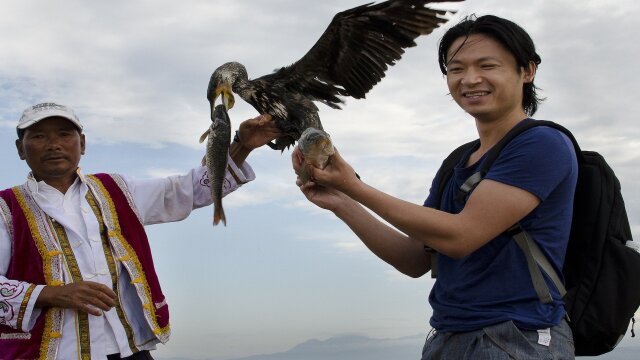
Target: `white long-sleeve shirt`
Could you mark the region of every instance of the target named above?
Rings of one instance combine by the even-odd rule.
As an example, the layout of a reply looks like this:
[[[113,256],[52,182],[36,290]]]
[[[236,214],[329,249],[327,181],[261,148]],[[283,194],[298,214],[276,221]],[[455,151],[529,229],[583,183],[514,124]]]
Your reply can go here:
[[[112,281],[102,243],[98,221],[85,197],[89,189],[84,180],[84,175],[78,170],[78,177],[72,186],[64,194],[42,181],[38,182],[30,175],[27,181],[27,185],[37,204],[44,212],[64,227],[75,258],[84,280],[102,283],[111,288]],[[192,210],[212,204],[212,200],[205,167],[198,167],[184,175],[150,179],[136,179],[123,176],[143,225],[178,221],[187,217]],[[5,220],[0,219],[0,323],[18,329],[18,314],[30,284],[5,277],[11,260],[12,242]],[[114,307],[102,316],[89,316],[91,359],[106,359],[107,354],[120,353],[123,358],[132,354],[126,332]],[[138,350],[152,350],[159,341],[153,334],[144,317],[140,302],[126,270],[120,265],[117,271],[121,302],[132,326]],[[68,309],[64,313],[61,342],[58,351],[58,359],[79,359],[79,343],[76,311]],[[243,184],[256,178],[254,172],[246,162],[239,168],[229,157],[229,165],[224,181],[223,196],[235,190]],[[30,332],[42,310],[34,305],[45,284],[36,284],[24,309],[20,330]],[[71,274],[65,269],[65,283],[71,283]],[[13,261],[28,261],[28,259],[13,259]]]

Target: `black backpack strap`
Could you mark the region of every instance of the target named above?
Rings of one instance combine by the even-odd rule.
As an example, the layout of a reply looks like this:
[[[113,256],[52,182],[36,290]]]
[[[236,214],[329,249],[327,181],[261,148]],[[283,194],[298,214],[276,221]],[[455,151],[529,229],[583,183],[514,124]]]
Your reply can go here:
[[[479,140],[477,139],[470,142],[466,143],[462,145],[457,148],[446,157],[438,171],[439,177],[439,185],[437,191],[436,202],[433,207],[440,210],[442,196],[445,188],[451,178],[453,171],[455,167],[460,161],[463,155],[469,150],[478,144],[479,144]]]
[[[534,127],[541,126],[547,126],[558,130],[564,133],[573,143],[578,161],[580,163],[584,162],[581,150],[573,134],[566,128],[554,122],[545,120],[541,120],[525,119],[512,128],[502,139],[489,150],[481,168],[467,179],[461,187],[456,199],[463,202],[466,198],[475,188],[484,177],[497,158],[504,147],[513,139],[525,131]]]
[[[439,177],[438,182],[438,188],[435,197],[434,209],[440,209],[442,197],[445,188],[452,176],[454,168],[458,164],[465,153],[479,143],[479,139],[477,139],[460,146],[450,153],[443,162],[437,173]],[[425,251],[430,255],[431,261],[431,278],[437,278],[438,269],[437,252],[429,247],[425,245]]]
[[[525,131],[535,126],[541,125],[538,121],[530,119],[525,119],[509,130],[505,136],[488,151],[485,159],[481,168],[464,182],[460,189],[456,199],[463,202],[466,198],[475,188],[484,177],[497,158],[504,147],[513,139]]]

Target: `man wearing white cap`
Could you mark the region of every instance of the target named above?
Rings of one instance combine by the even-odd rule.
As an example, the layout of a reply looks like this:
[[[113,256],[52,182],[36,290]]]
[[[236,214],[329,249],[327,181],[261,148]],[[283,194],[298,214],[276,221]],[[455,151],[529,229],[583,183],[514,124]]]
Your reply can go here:
[[[20,159],[25,160],[32,171],[24,184],[0,192],[0,359],[152,359],[149,353],[159,342],[166,343],[170,334],[168,307],[155,272],[144,225],[182,220],[188,216],[192,210],[212,203],[205,167],[200,166],[181,176],[140,180],[114,174],[83,174],[78,166],[85,149],[85,138],[80,120],[69,107],[53,103],[41,103],[25,110],[18,124],[16,145]],[[245,159],[252,150],[269,142],[280,134],[272,121],[258,117],[241,123],[238,135],[230,147],[229,165],[225,177],[224,195],[228,194],[256,177]]]

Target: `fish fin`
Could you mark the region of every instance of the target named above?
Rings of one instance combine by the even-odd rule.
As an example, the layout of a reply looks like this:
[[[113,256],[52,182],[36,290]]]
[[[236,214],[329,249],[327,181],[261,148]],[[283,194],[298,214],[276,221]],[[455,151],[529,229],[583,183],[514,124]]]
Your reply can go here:
[[[210,132],[210,129],[208,129],[200,136],[199,143],[203,143],[207,138]]]
[[[218,224],[221,220],[223,223],[225,227],[226,225],[226,218],[223,207],[221,206],[217,206],[216,204],[214,212],[214,223],[213,221],[214,226]]]
[[[206,159],[206,155],[204,155],[201,161],[201,165],[203,166],[207,166]]]

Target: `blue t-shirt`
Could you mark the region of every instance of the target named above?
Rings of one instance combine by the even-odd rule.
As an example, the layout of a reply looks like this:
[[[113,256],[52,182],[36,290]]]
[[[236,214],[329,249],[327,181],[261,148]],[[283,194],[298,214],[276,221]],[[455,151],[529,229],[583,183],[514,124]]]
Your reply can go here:
[[[557,325],[565,314],[564,305],[553,283],[545,276],[554,301],[544,305],[535,292],[524,254],[513,239],[504,233],[466,257],[457,260],[442,254],[438,254],[438,277],[429,297],[434,312],[430,322],[435,329],[445,332],[457,332],[477,330],[490,325],[511,320],[519,327],[526,329],[541,329]],[[519,222],[538,244],[557,272],[561,276],[570,230],[573,207],[573,201],[578,172],[575,150],[570,140],[558,130],[542,126],[529,129],[515,138],[505,147],[489,170],[485,178],[523,189],[537,196],[542,203]],[[454,169],[451,179],[444,189],[441,201],[441,210],[451,213],[459,213],[465,205],[455,201],[458,190],[465,180],[479,169],[485,156],[469,167],[465,166],[471,153],[478,149],[471,149]],[[424,206],[433,207],[435,194],[439,186],[437,175]]]

